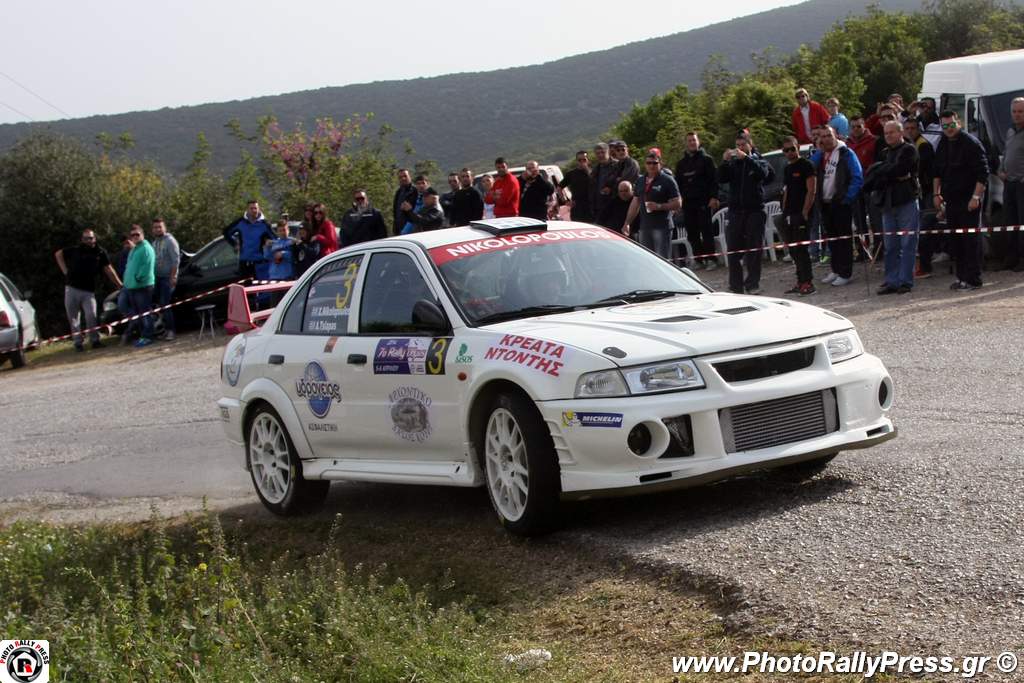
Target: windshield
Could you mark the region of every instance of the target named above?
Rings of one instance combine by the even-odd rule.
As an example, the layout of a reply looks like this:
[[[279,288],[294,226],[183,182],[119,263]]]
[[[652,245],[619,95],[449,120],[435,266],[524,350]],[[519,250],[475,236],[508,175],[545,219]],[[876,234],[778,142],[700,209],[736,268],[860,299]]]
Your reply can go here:
[[[1011,110],[1011,103],[1014,98],[1024,96],[1024,89],[1018,91],[983,97],[986,110],[992,117],[994,130],[989,131],[992,141],[1001,152],[1005,149],[1006,134],[1012,125]]]
[[[649,298],[660,298],[682,294],[696,294],[710,291],[695,279],[631,241],[603,228],[584,228],[487,238],[433,248],[429,254],[470,323],[486,323],[504,319],[614,305]]]

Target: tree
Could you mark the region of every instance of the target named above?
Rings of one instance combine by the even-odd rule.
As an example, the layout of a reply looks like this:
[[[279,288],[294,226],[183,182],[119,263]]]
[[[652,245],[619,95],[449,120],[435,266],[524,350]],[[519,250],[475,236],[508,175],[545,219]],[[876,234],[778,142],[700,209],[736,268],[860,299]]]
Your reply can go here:
[[[1020,48],[1020,24],[997,29],[994,24],[1005,21],[1013,21],[1014,12],[1003,8],[997,0],[927,0],[920,16],[920,24],[927,49],[927,61],[934,61],[990,51],[993,43],[1000,44],[996,49]],[[1001,38],[1011,38],[1015,32],[1018,36],[1017,42],[1003,47]],[[1021,8],[1015,6],[1018,17]]]
[[[0,242],[6,245],[0,269],[23,287],[34,291],[33,301],[43,335],[66,332],[63,304],[63,280],[52,255],[56,250],[77,244],[82,230],[87,227],[95,230],[99,244],[114,255],[120,247],[119,237],[133,223],[149,217],[163,202],[165,186],[163,178],[147,165],[95,156],[79,141],[49,133],[36,133],[21,140],[0,158]]]
[[[209,169],[211,154],[210,146],[204,134],[200,132],[197,137],[197,146],[191,162],[172,190],[165,218],[172,221],[170,228],[182,246],[196,249],[217,236],[235,213],[242,210],[232,205],[232,198],[223,178]]]

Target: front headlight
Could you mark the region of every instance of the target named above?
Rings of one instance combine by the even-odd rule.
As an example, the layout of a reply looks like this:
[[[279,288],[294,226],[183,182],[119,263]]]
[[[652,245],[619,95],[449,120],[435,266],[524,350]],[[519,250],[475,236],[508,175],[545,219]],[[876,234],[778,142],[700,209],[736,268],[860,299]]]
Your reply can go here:
[[[863,353],[863,347],[857,333],[853,330],[849,330],[830,336],[826,341],[826,347],[831,363],[837,363],[855,358]]]
[[[706,385],[699,371],[693,362],[688,360],[679,360],[643,367],[627,369],[624,373],[627,386],[632,394],[639,394],[701,388]]]
[[[584,374],[580,376],[576,384],[575,398],[600,398],[626,396],[629,392],[621,375],[618,370],[604,370]]]

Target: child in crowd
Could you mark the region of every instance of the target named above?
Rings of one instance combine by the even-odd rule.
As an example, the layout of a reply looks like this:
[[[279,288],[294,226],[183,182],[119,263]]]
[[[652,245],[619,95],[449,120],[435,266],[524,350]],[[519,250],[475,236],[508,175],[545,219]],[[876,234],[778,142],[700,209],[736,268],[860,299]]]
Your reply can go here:
[[[267,242],[264,248],[264,254],[269,264],[269,280],[291,280],[294,276],[292,253],[293,240],[289,237],[287,220],[282,219],[277,221],[275,231],[277,238]]]

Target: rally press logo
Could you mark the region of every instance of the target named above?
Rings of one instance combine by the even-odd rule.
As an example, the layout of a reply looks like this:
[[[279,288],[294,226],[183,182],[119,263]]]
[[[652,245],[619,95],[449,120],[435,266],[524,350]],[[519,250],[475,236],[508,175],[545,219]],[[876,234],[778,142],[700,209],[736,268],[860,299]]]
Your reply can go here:
[[[296,397],[307,399],[311,412],[318,418],[326,418],[333,401],[341,402],[342,398],[339,383],[330,381],[323,367],[317,362],[313,361],[307,364],[303,378],[296,380]]]
[[[0,683],[46,683],[49,679],[49,646],[48,641],[38,640],[5,640],[0,642]]]

